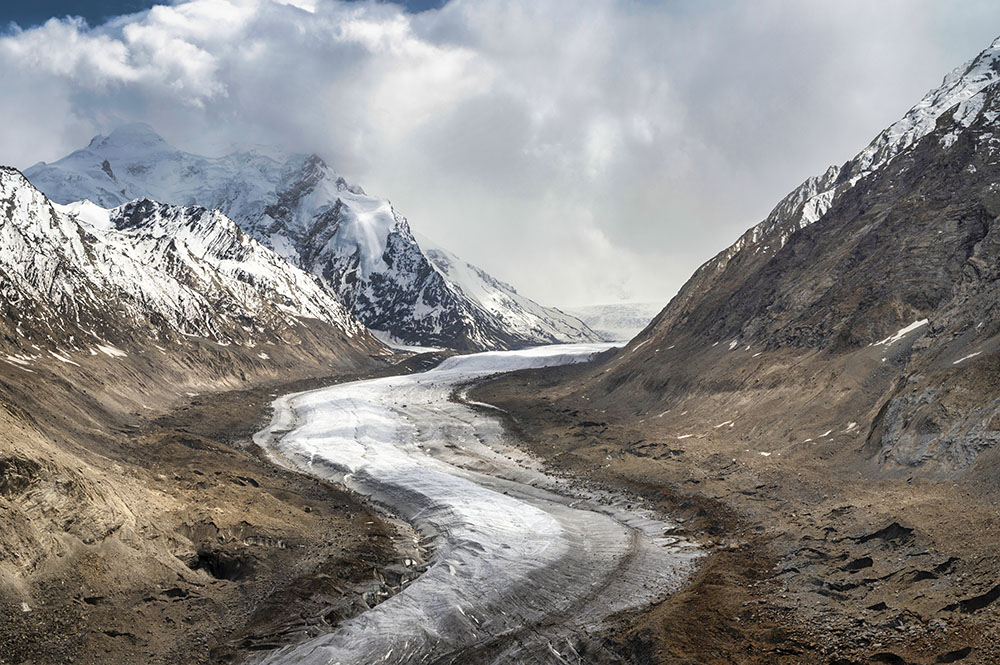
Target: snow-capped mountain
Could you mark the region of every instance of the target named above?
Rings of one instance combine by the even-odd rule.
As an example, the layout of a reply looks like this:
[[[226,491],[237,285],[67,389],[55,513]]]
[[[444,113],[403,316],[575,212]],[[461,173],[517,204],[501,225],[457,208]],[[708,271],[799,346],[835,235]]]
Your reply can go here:
[[[732,245],[701,266],[673,300],[665,313],[667,321],[680,321],[692,314],[701,295],[711,292],[714,285],[724,283],[727,271],[736,277],[760,269],[784,247],[792,235],[822,219],[839,200],[846,201],[857,186],[881,172],[899,156],[910,152],[924,138],[933,133],[937,136],[941,148],[949,148],[965,130],[977,123],[991,123],[997,118],[1000,108],[994,108],[1000,69],[1000,38],[971,61],[957,68],[944,78],[941,86],[929,92],[899,120],[881,132],[853,159],[840,166],[831,166],[822,174],[808,179],[779,202],[765,220],[748,230]],[[984,140],[993,140],[990,133]]]
[[[216,159],[183,152],[171,147],[146,124],[132,124],[93,139],[88,146],[52,164],[39,163],[24,174],[54,201],[65,203],[87,199],[108,208],[142,197],[179,205],[198,205],[226,213],[246,232],[288,260],[315,275],[371,329],[398,342],[466,349],[505,348],[542,343],[597,340],[597,335],[576,318],[552,308],[541,307],[507,285],[439,249],[426,252],[411,231],[407,220],[396,212],[388,200],[372,197],[333,173],[317,155],[296,155],[278,160],[256,151],[236,152]]]
[[[420,245],[432,266],[443,275],[450,288],[461,293],[465,299],[497,321],[506,329],[519,331],[526,339],[547,343],[557,343],[572,340],[594,340],[599,336],[577,317],[556,308],[544,307],[517,292],[514,287],[493,277],[480,268],[464,261],[426,238],[419,238]]]
[[[129,344],[141,341],[161,343],[191,337],[244,346],[283,341],[308,319],[326,324],[332,337],[371,352],[380,348],[354,316],[312,276],[295,267],[239,230],[224,214],[198,207],[179,207],[139,199],[109,210],[89,202],[60,205],[52,203],[15,169],[0,166],[0,288],[2,292],[3,322],[13,345],[68,343],[68,348],[85,349],[97,344]]]

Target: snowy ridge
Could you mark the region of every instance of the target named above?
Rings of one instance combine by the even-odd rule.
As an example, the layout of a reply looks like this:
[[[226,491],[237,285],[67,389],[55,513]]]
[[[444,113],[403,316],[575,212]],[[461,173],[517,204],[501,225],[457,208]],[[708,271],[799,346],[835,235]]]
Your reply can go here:
[[[0,202],[5,220],[0,226],[0,267],[4,313],[22,335],[21,326],[55,340],[83,332],[97,339],[132,339],[136,332],[159,340],[174,334],[203,337],[223,344],[273,340],[280,329],[297,326],[297,319],[310,318],[325,322],[347,337],[367,336],[359,322],[309,275],[289,264],[241,232],[225,215],[195,207],[176,207],[141,199],[108,211],[88,201],[65,206],[53,205],[16,170],[0,166]]]
[[[546,308],[517,293],[515,288],[491,276],[480,268],[468,263],[425,238],[420,238],[420,243],[432,266],[445,277],[450,288],[483,311],[485,315],[499,320],[507,328],[518,331],[533,339],[548,343],[558,343],[570,340],[596,340],[598,335],[577,317],[555,308]]]
[[[811,177],[782,200],[764,221],[747,231],[738,241],[714,258],[710,263],[716,272],[722,272],[733,257],[750,247],[754,253],[773,253],[783,247],[790,234],[819,220],[830,208],[836,195],[851,188],[861,179],[879,169],[933,131],[940,120],[950,112],[955,129],[942,139],[946,147],[957,138],[956,132],[971,125],[982,113],[987,92],[1000,77],[1000,37],[974,59],[957,68],[945,77],[941,85],[929,92],[899,120],[884,130],[852,160],[842,166],[831,166],[823,175]]]
[[[954,108],[953,118],[961,127],[969,127],[983,107],[984,91],[998,80],[998,64],[1000,60],[1000,37],[974,59],[957,68],[947,75],[939,87],[927,93],[921,101],[907,112],[904,117],[880,133],[853,161],[851,175],[853,179],[875,170],[934,130],[939,118]]]
[[[132,124],[93,139],[89,145],[52,164],[37,163],[24,174],[53,200],[63,204],[88,199],[107,209],[137,198],[148,198],[176,205],[197,205],[222,211],[236,222],[242,230],[289,261],[320,278],[327,290],[341,300],[365,325],[403,343],[470,349],[505,348],[555,342],[594,341],[599,337],[579,321],[554,309],[541,307],[505,285],[438,248],[435,255],[451,257],[435,262],[413,235],[406,219],[396,212],[388,200],[373,197],[339,177],[317,155],[292,155],[280,161],[258,151],[239,151],[216,159],[187,153],[171,147],[146,124]],[[453,267],[452,274],[440,267],[445,264]]]

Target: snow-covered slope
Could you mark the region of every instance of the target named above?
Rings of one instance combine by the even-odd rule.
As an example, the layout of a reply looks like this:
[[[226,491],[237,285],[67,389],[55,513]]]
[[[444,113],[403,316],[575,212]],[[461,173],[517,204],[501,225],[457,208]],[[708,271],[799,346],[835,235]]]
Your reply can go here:
[[[0,166],[0,288],[4,322],[24,346],[36,343],[68,343],[70,348],[84,348],[88,345],[146,340],[162,342],[192,335],[224,344],[252,345],[283,340],[282,334],[309,318],[327,324],[337,339],[352,339],[353,346],[373,350],[379,348],[356,318],[312,276],[296,268],[242,232],[223,214],[198,207],[179,207],[139,199],[109,210],[87,201],[63,206],[52,203],[15,169]]]
[[[599,338],[581,322],[554,309],[542,307],[484,273],[440,250],[425,252],[403,219],[387,200],[369,196],[331,171],[317,155],[297,155],[279,160],[257,152],[238,152],[215,159],[183,152],[171,147],[146,124],[123,125],[108,137],[96,136],[88,146],[52,164],[37,163],[24,174],[55,201],[62,203],[88,199],[108,208],[142,196],[178,205],[198,205],[226,213],[246,232],[293,263],[314,274],[369,327],[399,342],[467,349],[502,348],[556,342],[593,341]]]
[[[595,331],[608,341],[627,341],[631,339],[648,326],[653,319],[663,308],[663,303],[616,303],[614,304],[595,305],[572,308],[571,313],[585,322],[591,329]]]
[[[421,237],[419,242],[432,266],[443,275],[448,285],[481,312],[483,317],[488,317],[501,322],[503,326],[511,330],[516,330],[530,339],[546,343],[558,343],[568,340],[592,340],[600,336],[577,317],[555,308],[541,306],[517,292],[514,287],[493,277],[482,269],[466,262],[428,239]]]

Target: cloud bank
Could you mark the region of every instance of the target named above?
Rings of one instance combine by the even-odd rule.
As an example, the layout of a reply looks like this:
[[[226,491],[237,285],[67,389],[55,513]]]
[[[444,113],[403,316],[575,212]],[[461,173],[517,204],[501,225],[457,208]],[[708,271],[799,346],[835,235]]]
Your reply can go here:
[[[770,0],[759,2],[659,2],[632,0],[453,0],[440,9],[413,14],[394,4],[324,0],[188,0],[89,26],[81,20],[57,20],[0,37],[0,161],[22,167],[59,157],[125,121],[146,120],[176,146],[196,152],[221,152],[234,145],[269,144],[319,154],[348,179],[391,199],[416,229],[546,304],[570,305],[625,299],[667,301],[696,267],[764,216],[775,202],[805,178],[849,157],[955,67],[1000,35],[1000,10],[990,2],[954,4],[927,0],[850,1],[825,4]]]

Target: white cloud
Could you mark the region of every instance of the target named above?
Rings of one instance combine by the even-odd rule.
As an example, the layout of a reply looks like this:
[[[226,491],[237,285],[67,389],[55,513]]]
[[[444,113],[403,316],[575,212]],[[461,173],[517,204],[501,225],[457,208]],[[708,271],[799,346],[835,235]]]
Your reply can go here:
[[[820,3],[767,0],[756,3],[674,3],[628,0],[456,0],[439,10],[413,15],[392,4],[326,0],[188,0],[88,28],[81,22],[56,20],[0,38],[1,161],[21,166],[59,157],[122,121],[145,120],[180,147],[196,151],[232,144],[277,143],[294,150],[318,152],[349,178],[392,200],[415,228],[544,302],[570,305],[623,296],[666,301],[693,269],[766,214],[770,206],[805,177],[848,158],[956,65],[987,45],[1000,29],[1000,8],[986,2],[956,6],[932,0]]]

